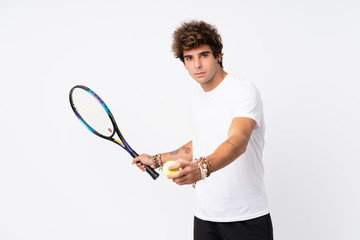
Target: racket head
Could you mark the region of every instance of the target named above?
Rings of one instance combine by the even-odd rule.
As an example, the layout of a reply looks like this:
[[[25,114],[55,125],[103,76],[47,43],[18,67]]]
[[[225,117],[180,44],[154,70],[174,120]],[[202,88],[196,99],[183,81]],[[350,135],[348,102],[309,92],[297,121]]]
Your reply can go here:
[[[110,110],[102,99],[94,92],[89,88],[85,86],[81,85],[75,85],[70,91],[69,96],[70,104],[75,114],[80,121],[92,132],[96,135],[103,138],[110,140],[119,145],[127,151],[134,158],[138,156],[138,155],[127,143],[121,133]],[[149,166],[145,164],[146,171],[154,180],[158,178],[159,174],[153,169]],[[119,136],[121,141],[114,138],[115,132]]]
[[[116,124],[113,116],[111,112],[103,100],[94,92],[89,88],[82,85],[78,85],[73,87],[70,91],[69,96],[70,103],[73,110],[78,119],[92,132],[97,135],[104,138],[109,139],[113,138],[116,131]]]

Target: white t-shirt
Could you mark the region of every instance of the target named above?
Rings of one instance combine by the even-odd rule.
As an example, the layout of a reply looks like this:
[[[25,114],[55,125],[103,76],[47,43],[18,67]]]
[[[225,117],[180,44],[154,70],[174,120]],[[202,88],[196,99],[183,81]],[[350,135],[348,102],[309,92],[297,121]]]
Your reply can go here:
[[[233,118],[240,117],[246,117],[255,120],[257,124],[248,143],[247,150],[238,158],[227,166],[211,174],[211,176],[203,181],[198,182],[195,189],[195,207],[194,212],[195,216],[203,220],[219,222],[227,222],[247,220],[265,215],[269,212],[263,180],[264,171],[262,161],[262,152],[264,145],[264,130],[265,130],[261,98],[256,87],[246,80],[236,78],[228,74],[222,82],[213,90],[209,92],[200,91],[194,97],[193,108],[194,124],[193,147],[193,154],[194,158],[205,157],[213,153],[228,137],[228,131]]]

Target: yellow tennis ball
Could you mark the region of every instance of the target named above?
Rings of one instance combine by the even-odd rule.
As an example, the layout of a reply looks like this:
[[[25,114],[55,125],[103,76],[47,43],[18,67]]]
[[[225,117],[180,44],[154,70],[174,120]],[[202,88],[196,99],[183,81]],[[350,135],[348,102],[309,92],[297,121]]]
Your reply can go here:
[[[172,171],[168,170],[168,167],[176,163],[175,161],[167,161],[163,166],[163,173],[165,176],[166,177],[170,174],[174,173],[178,171],[179,171],[179,169],[171,170]]]

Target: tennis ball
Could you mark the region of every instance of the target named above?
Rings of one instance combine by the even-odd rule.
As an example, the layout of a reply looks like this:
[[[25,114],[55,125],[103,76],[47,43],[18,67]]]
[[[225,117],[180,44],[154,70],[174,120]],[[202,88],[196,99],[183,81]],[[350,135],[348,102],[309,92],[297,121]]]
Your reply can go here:
[[[166,177],[170,174],[174,173],[178,171],[179,171],[179,169],[171,170],[172,171],[168,170],[168,167],[176,163],[175,161],[167,161],[163,166],[163,173],[165,176]]]

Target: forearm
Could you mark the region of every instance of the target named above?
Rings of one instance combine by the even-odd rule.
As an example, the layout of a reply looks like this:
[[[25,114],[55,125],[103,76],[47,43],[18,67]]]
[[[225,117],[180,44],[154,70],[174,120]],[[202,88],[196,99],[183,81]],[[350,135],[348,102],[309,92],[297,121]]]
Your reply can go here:
[[[223,143],[210,155],[205,158],[199,158],[197,163],[189,161],[180,160],[175,164],[169,167],[169,171],[177,168],[181,168],[182,170],[169,175],[168,174],[168,178],[173,179],[174,182],[180,185],[193,184],[202,179],[209,176],[212,172],[216,171],[228,165],[245,152],[248,141],[247,137],[239,135],[234,135],[230,137]],[[181,149],[180,147],[179,153]],[[210,173],[208,172],[210,169]]]
[[[192,145],[192,141],[189,142],[178,149],[171,152],[163,153],[161,155],[161,159],[163,163],[164,163],[170,160],[174,160],[183,159],[188,161],[192,161],[193,157]]]
[[[199,159],[195,162],[181,160],[169,167],[169,170],[173,170],[177,168],[181,168],[181,171],[176,172],[167,176],[170,178],[176,183],[180,185],[188,184],[192,184],[209,176],[211,173],[223,168],[231,163],[246,151],[247,145],[252,133],[257,123],[252,119],[239,117],[238,118],[234,118],[229,129],[228,135],[228,139],[219,146],[213,153],[208,156],[194,156]],[[190,145],[192,149],[192,142],[190,142],[183,147],[185,147]],[[192,159],[193,155],[191,150],[191,157],[187,158],[188,160]],[[179,150],[180,153],[181,148]]]
[[[236,159],[242,154],[246,151],[247,144],[249,139],[245,136],[237,135],[235,135],[230,137],[217,148],[213,153],[206,157],[211,166],[211,171],[214,172],[218,170],[223,168],[228,165]]]

